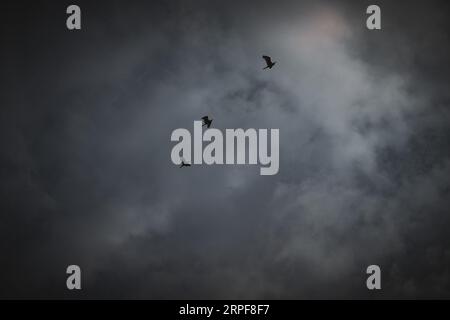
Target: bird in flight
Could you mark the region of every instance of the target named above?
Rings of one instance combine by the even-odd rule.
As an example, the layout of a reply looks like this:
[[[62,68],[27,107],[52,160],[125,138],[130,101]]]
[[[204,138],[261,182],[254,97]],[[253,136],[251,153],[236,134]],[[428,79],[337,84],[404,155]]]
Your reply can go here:
[[[264,55],[262,56],[265,61],[267,66],[264,69],[263,67],[263,71],[265,69],[269,69],[267,68],[271,69],[276,63],[276,61],[274,62],[273,63],[271,57]]]
[[[189,167],[192,165],[190,164],[185,162],[184,158],[181,158],[181,166],[179,168],[185,167]]]
[[[210,128],[211,124],[213,120],[214,119],[209,119],[208,116],[205,116],[201,118],[203,122],[203,125],[201,126],[205,126],[206,124],[207,128]]]

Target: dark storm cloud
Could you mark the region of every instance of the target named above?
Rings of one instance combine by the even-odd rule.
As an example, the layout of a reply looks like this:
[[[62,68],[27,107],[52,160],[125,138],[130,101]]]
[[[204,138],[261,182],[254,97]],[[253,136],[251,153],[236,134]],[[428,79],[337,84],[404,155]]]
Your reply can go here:
[[[383,31],[369,32],[365,27],[365,3],[319,1],[239,2],[239,11],[236,3],[215,1],[145,2],[80,2],[83,14],[83,30],[69,33],[64,26],[66,4],[50,2],[8,5],[10,19],[2,21],[5,43],[2,80],[1,155],[1,297],[232,298],[382,298],[449,297],[449,172],[448,54],[448,29],[443,2],[381,3]],[[213,117],[216,128],[280,128],[280,173],[275,176],[260,176],[256,166],[195,166],[181,171],[170,162],[170,133],[177,128],[192,128],[193,121],[207,114]],[[79,293],[65,291],[65,266],[78,263],[83,271],[83,290]],[[371,264],[381,265],[383,292],[374,294],[365,288],[365,268]],[[262,72],[262,54],[270,54],[280,62],[271,72]]]

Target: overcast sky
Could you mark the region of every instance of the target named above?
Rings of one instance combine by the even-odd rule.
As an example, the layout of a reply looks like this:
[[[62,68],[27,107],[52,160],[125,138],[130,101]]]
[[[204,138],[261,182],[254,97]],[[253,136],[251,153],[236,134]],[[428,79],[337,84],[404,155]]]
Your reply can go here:
[[[191,298],[215,299],[408,298],[450,298],[450,91],[449,5],[442,1],[177,1],[75,1],[82,9],[82,31],[66,30],[66,8],[73,1],[9,1],[0,5],[1,19],[0,214],[0,298]],[[261,176],[257,165],[203,165],[180,169],[170,161],[172,131],[180,127],[193,131],[193,122],[208,114],[215,128],[280,128],[280,171],[275,176]],[[382,9],[382,31],[369,31],[366,27],[366,7],[376,2]],[[78,264],[82,271],[82,292],[66,290],[66,266]],[[382,291],[366,290],[366,268],[373,263],[382,269]],[[263,53],[279,61],[272,70],[263,70]]]

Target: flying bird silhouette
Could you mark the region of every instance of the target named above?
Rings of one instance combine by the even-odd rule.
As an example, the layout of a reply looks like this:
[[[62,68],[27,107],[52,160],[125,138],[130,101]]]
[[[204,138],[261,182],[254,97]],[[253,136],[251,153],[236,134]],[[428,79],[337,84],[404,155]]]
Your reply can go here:
[[[263,67],[263,71],[265,69],[269,69],[267,68],[271,69],[276,63],[276,61],[274,62],[273,63],[271,57],[264,55],[262,56],[265,61],[267,66],[264,69]]]
[[[192,165],[190,164],[185,162],[184,158],[181,158],[181,166],[179,168],[185,167],[189,167]]]
[[[205,116],[201,118],[203,122],[203,125],[201,126],[205,126],[206,124],[207,128],[210,128],[211,124],[213,120],[214,119],[209,119],[209,117],[207,116]]]

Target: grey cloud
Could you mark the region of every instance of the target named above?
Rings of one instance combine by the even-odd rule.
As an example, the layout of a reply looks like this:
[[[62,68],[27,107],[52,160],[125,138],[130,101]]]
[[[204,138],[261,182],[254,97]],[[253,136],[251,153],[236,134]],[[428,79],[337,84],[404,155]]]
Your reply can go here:
[[[40,30],[28,28],[39,19],[31,14],[28,23],[15,31],[13,21],[7,21],[5,61],[1,117],[1,167],[2,297],[171,298],[424,298],[449,296],[448,199],[449,185],[448,78],[446,74],[448,50],[446,22],[437,5],[408,2],[408,14],[400,3],[382,3],[384,30],[375,34],[364,29],[364,4],[351,3],[282,1],[276,4],[264,1],[239,3],[242,9],[237,11],[233,2],[110,2],[104,5],[81,2],[85,18],[83,31],[71,34],[59,29],[61,7],[44,1],[45,20]],[[170,132],[179,127],[191,129],[194,121],[207,114],[213,116],[216,128],[280,128],[280,173],[273,177],[260,176],[257,166],[195,166],[181,171],[170,162]],[[83,292],[74,294],[65,290],[65,267],[75,262],[83,269]],[[368,292],[365,286],[365,267],[378,263],[383,269],[383,292]],[[263,72],[261,54],[271,54],[279,63],[271,72]],[[421,29],[404,15],[429,17]]]

